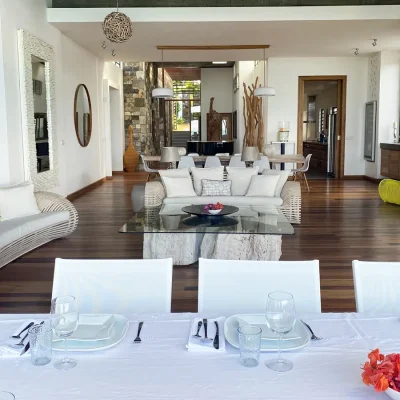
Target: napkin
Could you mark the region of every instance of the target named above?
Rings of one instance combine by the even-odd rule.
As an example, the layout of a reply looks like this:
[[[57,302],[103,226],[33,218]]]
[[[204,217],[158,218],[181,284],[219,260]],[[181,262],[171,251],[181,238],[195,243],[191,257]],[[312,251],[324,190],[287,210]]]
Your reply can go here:
[[[225,344],[224,327],[225,317],[221,317],[214,319],[208,319],[208,329],[207,336],[213,340],[204,340],[204,324],[201,328],[199,334],[202,337],[200,338],[194,336],[197,332],[198,326],[198,322],[204,320],[201,318],[197,318],[192,321],[190,332],[188,340],[186,347],[189,352],[225,352]],[[216,332],[215,320],[218,324],[219,328],[219,348],[218,350],[213,347],[213,342]]]
[[[24,348],[24,347],[18,349],[15,349],[9,346],[13,344],[19,343],[24,336],[29,332],[27,330],[21,334],[21,339],[8,338],[6,341],[0,344],[0,358],[8,358],[19,357]],[[9,336],[16,335],[29,324],[32,322],[35,324],[40,324],[41,320],[26,320],[16,329]],[[24,346],[30,341],[29,340],[29,335],[24,341]],[[29,349],[24,355],[24,356],[29,354]]]

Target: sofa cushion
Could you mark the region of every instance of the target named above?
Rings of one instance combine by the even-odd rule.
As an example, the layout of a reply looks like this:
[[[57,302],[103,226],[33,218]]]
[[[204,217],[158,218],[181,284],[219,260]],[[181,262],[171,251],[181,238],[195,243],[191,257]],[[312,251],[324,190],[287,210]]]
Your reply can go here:
[[[209,168],[198,168],[192,167],[191,172],[193,177],[194,189],[197,195],[200,196],[202,193],[202,180],[205,179],[207,180],[222,181],[223,177],[224,167],[220,166],[221,167]]]
[[[2,221],[38,214],[40,213],[34,194],[33,183],[24,183],[20,185],[0,188],[0,217]]]
[[[3,221],[0,222],[0,249],[26,236],[44,228],[56,225],[63,222],[68,222],[69,218],[69,211],[58,211],[56,212],[47,212],[29,216]]]
[[[249,188],[252,176],[256,175],[258,174],[259,166],[252,168],[226,167],[228,175],[226,179],[232,181],[231,191],[233,196],[245,196]]]
[[[210,180],[204,179],[202,181],[202,191],[201,195],[204,196],[231,196],[231,181]]]
[[[192,182],[190,176],[186,177],[164,177],[163,180],[166,189],[167,197],[182,197],[197,196],[193,188]]]
[[[262,175],[279,175],[280,177],[276,186],[275,191],[275,197],[280,197],[281,195],[282,190],[289,176],[290,171],[285,170],[281,171],[277,170],[264,170]]]
[[[197,196],[195,197],[176,197],[172,198],[170,197],[164,198],[163,203],[166,204],[179,204],[183,206],[194,204],[203,204],[214,203],[219,202],[225,205],[246,206],[272,205],[279,206],[283,204],[283,200],[279,197],[259,197],[237,196],[209,196],[205,197],[201,196]]]
[[[190,178],[189,168],[183,168],[179,169],[172,169],[158,170],[159,173],[162,180],[165,177],[177,178],[188,177]]]
[[[254,196],[259,197],[259,196],[266,197],[274,197],[277,184],[280,177],[279,175],[256,175],[252,176],[250,185],[248,190],[246,196],[250,197]]]

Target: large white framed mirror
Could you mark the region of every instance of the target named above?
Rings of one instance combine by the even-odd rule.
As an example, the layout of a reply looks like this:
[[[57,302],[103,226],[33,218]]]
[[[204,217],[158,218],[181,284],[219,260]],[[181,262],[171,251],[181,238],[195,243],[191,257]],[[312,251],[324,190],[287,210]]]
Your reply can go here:
[[[23,30],[18,30],[19,59],[22,121],[25,165],[25,179],[33,182],[36,191],[54,188],[58,183],[57,153],[55,101],[54,54],[52,46]]]

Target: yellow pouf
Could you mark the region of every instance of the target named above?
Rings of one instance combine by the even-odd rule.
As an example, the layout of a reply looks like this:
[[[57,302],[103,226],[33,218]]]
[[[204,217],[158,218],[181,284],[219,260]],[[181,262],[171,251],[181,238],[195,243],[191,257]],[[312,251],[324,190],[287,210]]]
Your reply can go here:
[[[392,203],[398,205],[400,205],[400,181],[389,179],[384,179],[380,182],[379,187],[379,194],[381,198],[384,202]]]

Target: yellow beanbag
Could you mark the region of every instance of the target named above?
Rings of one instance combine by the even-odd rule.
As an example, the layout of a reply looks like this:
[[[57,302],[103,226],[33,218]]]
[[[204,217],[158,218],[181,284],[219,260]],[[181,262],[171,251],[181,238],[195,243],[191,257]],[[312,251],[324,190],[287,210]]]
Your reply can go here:
[[[392,203],[398,205],[400,205],[400,181],[389,179],[384,179],[380,182],[379,187],[379,194],[381,198],[384,202]]]

